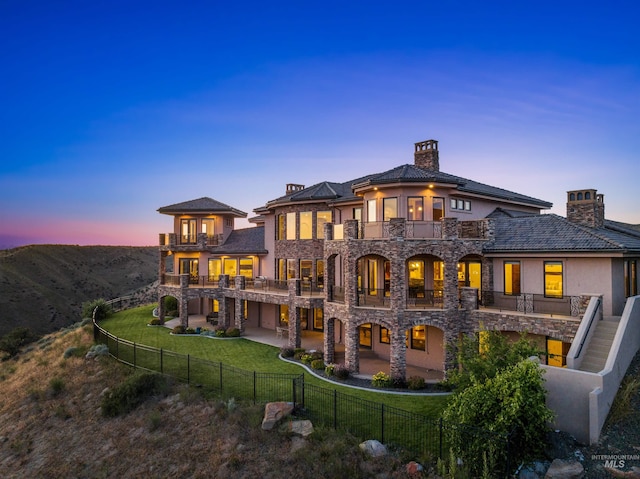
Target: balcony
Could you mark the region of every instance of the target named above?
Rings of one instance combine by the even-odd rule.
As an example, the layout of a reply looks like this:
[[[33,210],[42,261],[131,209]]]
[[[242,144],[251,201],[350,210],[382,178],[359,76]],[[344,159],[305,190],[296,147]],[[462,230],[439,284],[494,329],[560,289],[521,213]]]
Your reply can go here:
[[[579,316],[580,296],[563,296],[551,297],[540,294],[527,293],[515,294],[509,294],[498,291],[482,291],[480,305],[486,309],[495,309],[501,311],[512,311],[527,314],[537,314],[571,316]]]
[[[163,246],[172,249],[184,247],[195,250],[203,250],[209,247],[219,246],[222,242],[222,235],[208,235],[205,233],[199,233],[196,235],[183,235],[172,233],[163,233],[159,235],[159,246]]]
[[[444,309],[444,297],[442,289],[434,290],[425,290],[413,288],[407,289],[407,296],[406,309]]]
[[[357,306],[371,307],[376,308],[390,308],[390,291],[383,289],[364,289],[358,291],[357,298]]]

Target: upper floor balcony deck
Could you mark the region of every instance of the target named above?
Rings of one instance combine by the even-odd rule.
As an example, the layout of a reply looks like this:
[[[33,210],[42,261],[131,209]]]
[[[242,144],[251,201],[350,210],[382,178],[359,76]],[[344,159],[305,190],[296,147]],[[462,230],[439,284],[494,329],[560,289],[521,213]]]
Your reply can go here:
[[[394,218],[388,221],[374,222],[362,222],[355,220],[347,220],[342,224],[327,224],[326,238],[335,240],[354,239],[388,239],[392,238],[419,239],[490,239],[493,235],[493,222],[489,219],[460,221],[456,218],[444,218],[438,221],[410,221],[403,218]]]
[[[161,250],[198,251],[206,250],[209,247],[213,247],[221,245],[223,242],[223,234],[209,235],[205,233],[198,233],[194,235],[184,235],[172,233],[161,233],[159,236],[159,245]]]

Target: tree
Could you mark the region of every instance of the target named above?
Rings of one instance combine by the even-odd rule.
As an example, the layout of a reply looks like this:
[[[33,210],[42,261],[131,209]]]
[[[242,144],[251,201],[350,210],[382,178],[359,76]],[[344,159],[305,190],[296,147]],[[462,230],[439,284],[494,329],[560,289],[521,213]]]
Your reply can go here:
[[[7,353],[7,357],[12,357],[18,354],[20,350],[23,346],[36,340],[37,336],[29,328],[23,327],[19,327],[12,330],[0,339],[0,351]]]
[[[90,301],[83,303],[82,308],[82,318],[93,318],[98,321],[105,319],[113,312],[111,305],[107,301],[103,299],[95,299],[97,300]],[[95,312],[95,319],[94,316],[94,310]]]

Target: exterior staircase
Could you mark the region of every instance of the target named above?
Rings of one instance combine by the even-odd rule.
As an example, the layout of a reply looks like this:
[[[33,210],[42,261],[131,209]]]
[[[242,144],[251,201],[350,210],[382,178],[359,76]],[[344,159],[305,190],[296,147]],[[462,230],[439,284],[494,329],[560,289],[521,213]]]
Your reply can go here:
[[[619,317],[609,317],[594,323],[595,329],[586,351],[585,356],[578,370],[597,373],[604,369],[613,341],[615,335],[619,325]]]

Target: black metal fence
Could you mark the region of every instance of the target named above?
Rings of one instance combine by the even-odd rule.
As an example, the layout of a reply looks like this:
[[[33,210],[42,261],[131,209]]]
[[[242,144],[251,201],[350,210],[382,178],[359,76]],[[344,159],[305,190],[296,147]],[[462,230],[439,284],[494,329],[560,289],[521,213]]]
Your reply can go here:
[[[376,439],[383,443],[398,446],[411,452],[420,458],[433,460],[449,458],[451,446],[459,450],[460,431],[464,431],[464,437],[481,441],[487,447],[486,451],[499,451],[494,455],[497,461],[492,468],[495,477],[506,477],[511,467],[511,456],[508,436],[465,426],[448,424],[441,419],[435,420],[429,417],[305,382],[303,374],[262,373],[245,370],[217,362],[194,357],[121,339],[103,329],[94,320],[94,338],[96,342],[106,344],[111,355],[119,361],[132,367],[161,373],[192,385],[200,386],[217,392],[224,397],[251,400],[256,404],[278,401],[292,402],[298,414],[324,426],[346,431],[361,439]],[[479,463],[479,457],[465,457],[463,452],[458,454],[468,464]]]

